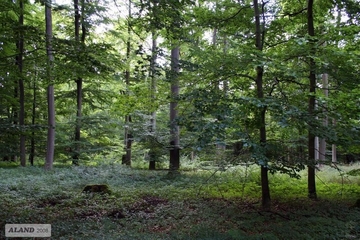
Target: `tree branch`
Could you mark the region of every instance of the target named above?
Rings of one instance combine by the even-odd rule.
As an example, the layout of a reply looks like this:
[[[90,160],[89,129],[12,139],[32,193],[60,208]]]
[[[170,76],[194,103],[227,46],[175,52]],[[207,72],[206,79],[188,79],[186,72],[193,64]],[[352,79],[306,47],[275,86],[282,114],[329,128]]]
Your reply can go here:
[[[292,17],[293,17],[302,13],[305,11],[307,11],[307,7],[305,8],[304,8],[296,12],[290,13],[285,13],[281,16],[283,17],[287,17],[285,16]]]
[[[252,7],[249,5],[247,6],[245,6],[241,8],[233,15],[227,18],[219,20],[219,22],[225,22],[236,17],[239,13],[240,14],[241,11],[247,8],[248,8]]]

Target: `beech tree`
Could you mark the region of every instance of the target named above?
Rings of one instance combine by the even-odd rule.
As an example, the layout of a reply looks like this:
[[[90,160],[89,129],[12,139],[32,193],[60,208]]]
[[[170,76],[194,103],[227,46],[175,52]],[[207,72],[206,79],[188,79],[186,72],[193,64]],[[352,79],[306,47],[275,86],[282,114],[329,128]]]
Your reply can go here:
[[[314,47],[315,41],[315,35],[313,15],[313,8],[314,0],[308,0],[307,10],[308,16],[307,14],[308,24],[308,33],[310,38],[309,41],[310,47],[309,66],[310,70],[309,79],[309,90],[310,94],[309,99],[309,116],[313,117],[315,109],[316,101],[315,97],[316,85],[316,64],[313,56],[316,54],[315,45]],[[309,198],[317,198],[316,190],[315,177],[315,136],[312,130],[309,128],[308,139],[308,162],[309,160],[308,169],[308,194]]]
[[[19,81],[18,79],[19,87],[19,114],[20,136],[20,162],[21,166],[26,166],[26,158],[25,135],[24,133],[25,129],[25,93],[24,84],[23,65],[24,43],[24,30],[25,32],[24,23],[24,0],[18,0],[20,14],[19,15],[18,38],[17,45],[18,54],[16,57],[16,63],[18,67],[19,71]]]
[[[180,53],[180,47],[174,47],[171,51],[171,73],[170,77],[171,85],[171,91],[170,114],[170,159],[169,168],[171,173],[178,171],[180,166],[180,136],[179,127],[177,123],[178,113],[178,108],[179,86],[178,76],[180,69],[179,63]]]
[[[157,36],[154,30],[152,33],[152,42],[151,51],[150,68],[149,73],[151,81],[150,83],[151,101],[155,101],[156,99],[157,85],[156,75],[156,70],[157,48]],[[152,111],[150,114],[150,129],[149,131],[151,136],[155,135],[156,133],[156,109],[152,109]],[[156,166],[156,160],[157,154],[156,149],[150,149],[149,154],[149,170],[155,170]],[[152,142],[152,139],[148,140]]]
[[[75,131],[74,142],[75,140],[75,147],[73,157],[72,155],[73,160],[73,164],[78,165],[79,158],[80,152],[80,145],[81,129],[82,107],[83,90],[82,87],[83,80],[81,76],[78,76],[76,80],[75,79],[76,85],[76,99],[77,105]],[[84,0],[81,0],[81,14],[79,8],[79,0],[74,0],[74,18],[75,36],[75,40],[78,45],[79,52],[81,52],[83,47],[85,43],[84,43],[86,35],[86,28],[84,25]],[[82,26],[81,41],[80,38],[80,24]]]
[[[259,123],[260,143],[260,147],[264,149],[264,157],[261,161],[260,166],[261,164],[261,174],[262,196],[262,205],[265,209],[270,207],[270,193],[268,175],[268,165],[267,160],[268,154],[266,153],[267,149],[266,144],[267,140],[266,135],[266,106],[262,106],[258,111]],[[260,17],[263,16],[263,22],[264,20],[264,12],[260,13],[260,8],[257,0],[254,0],[253,2],[255,17],[255,45],[257,50],[261,52],[263,50],[265,29],[265,23],[261,24]],[[263,76],[264,70],[263,66],[259,65],[256,68],[256,80],[257,96],[261,102],[264,97],[263,86]],[[262,10],[265,7],[263,2]]]
[[[45,170],[51,170],[53,165],[54,158],[55,138],[55,107],[53,77],[52,69],[54,60],[52,45],[53,32],[52,29],[52,11],[51,0],[47,0],[45,3],[45,13],[46,35],[46,49],[48,60],[46,70],[47,68],[47,85],[48,83],[47,92],[48,116],[47,142],[45,165]]]
[[[129,0],[128,5],[128,12],[127,29],[128,37],[127,35],[126,48],[126,58],[127,64],[125,72],[125,77],[126,91],[128,95],[128,93],[130,86],[130,66],[131,58],[130,60],[131,48],[131,28],[130,23],[132,16],[131,7],[132,9],[132,2],[133,1]],[[132,115],[128,114],[125,116],[124,141],[124,147],[125,153],[123,156],[122,163],[130,166],[131,164],[131,157],[132,145],[133,137],[131,133],[130,125],[132,121],[130,116]]]

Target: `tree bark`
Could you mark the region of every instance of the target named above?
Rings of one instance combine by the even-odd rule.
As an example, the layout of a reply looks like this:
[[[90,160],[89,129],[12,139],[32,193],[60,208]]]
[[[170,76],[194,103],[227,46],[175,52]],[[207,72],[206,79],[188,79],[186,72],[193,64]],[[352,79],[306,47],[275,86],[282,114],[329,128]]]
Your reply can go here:
[[[52,43],[51,45],[52,39],[52,19],[51,0],[45,1],[45,11],[46,33],[46,47],[48,60],[47,65],[47,74],[48,82],[47,93],[48,115],[48,122],[47,145],[47,149],[45,163],[45,170],[51,170],[53,165],[54,156],[55,136],[55,112],[54,91],[52,71],[52,67],[54,59],[53,56]]]
[[[337,163],[337,152],[336,145],[334,144],[332,144],[332,163]]]
[[[267,160],[266,162],[262,162],[261,167],[261,175],[262,197],[262,207],[266,209],[270,208],[271,202],[269,184],[268,175]],[[264,32],[261,28],[260,17],[259,5],[257,0],[253,0],[255,17],[256,43],[256,47],[258,51],[263,51],[263,36]],[[264,106],[259,110],[260,126],[259,130],[260,132],[260,146],[266,151],[266,140],[267,142],[266,133],[266,124],[265,120],[266,112],[266,107]],[[264,98],[263,85],[263,74],[264,70],[262,66],[257,66],[256,69],[257,77],[256,75],[257,97],[260,101]],[[266,152],[264,154],[265,158],[268,156]]]
[[[73,162],[74,166],[79,164],[80,152],[81,151],[80,146],[81,131],[82,105],[83,93],[82,88],[83,80],[79,75],[78,78],[75,80],[76,84],[76,88],[77,108],[76,117],[75,134],[74,138],[75,146],[74,152],[72,158],[73,158]],[[79,8],[79,2],[78,0],[74,0],[75,17],[74,21],[75,27],[75,40],[77,44],[84,44],[86,34],[84,26],[83,29],[82,33],[81,42],[80,41],[80,18],[81,20],[81,24],[84,25],[83,22],[82,15],[83,17],[84,5],[84,1],[82,0],[81,4],[82,8],[82,12],[80,15]]]
[[[326,146],[327,148],[326,140],[325,138],[321,138],[319,141],[319,156],[320,164],[324,163],[326,160]],[[326,97],[328,97],[328,74],[324,73],[323,75],[322,73],[322,85],[325,98]],[[324,110],[324,114],[323,125],[326,127],[328,124],[328,119],[327,115],[326,110]]]
[[[25,92],[24,88],[23,69],[23,63],[24,41],[23,30],[24,22],[24,4],[23,0],[19,0],[19,7],[20,11],[19,20],[19,32],[17,46],[18,54],[16,58],[16,63],[18,67],[19,71],[19,76],[20,76],[18,81],[19,87],[19,105],[20,103],[19,112],[19,116],[20,136],[20,163],[22,167],[26,166],[26,152],[25,141],[26,141],[24,132],[25,130],[24,126],[25,124]]]
[[[178,76],[179,72],[179,67],[180,47],[174,47],[171,51],[171,91],[170,114],[170,162],[169,166],[170,174],[176,173],[179,169],[180,165],[180,150],[179,127],[176,122],[178,116],[178,112],[177,107],[178,106],[179,86]]]
[[[126,115],[125,118],[124,145],[125,155],[123,156],[122,163],[126,165],[131,166],[131,160],[132,140],[132,135],[130,130],[131,116],[132,115]],[[127,46],[126,55],[128,63],[128,65],[125,74],[125,78],[126,88],[128,89],[130,85],[130,65],[129,60],[130,62],[131,42],[130,43],[131,38],[131,34],[130,19],[132,15],[131,10],[131,0],[129,0],[128,25],[128,33]]]
[[[35,125],[36,117],[36,77],[33,81],[33,90],[32,109],[32,118],[31,123],[33,127]],[[30,147],[29,160],[30,163],[32,167],[34,163],[35,153],[35,130],[33,129],[31,133]],[[37,74],[37,72],[35,72],[35,77]]]
[[[310,91],[308,108],[309,116],[313,117],[316,105],[316,100],[315,96],[316,88],[316,64],[313,56],[315,55],[314,37],[315,35],[313,13],[313,4],[314,0],[308,0],[307,7],[308,32],[310,38],[311,38],[309,42],[311,50],[310,49],[309,64],[310,69],[309,78],[309,93]],[[312,132],[311,127],[309,127],[308,138],[308,197],[312,199],[316,199],[317,197],[316,191],[315,170],[315,163],[316,165],[315,156],[315,136]]]
[[[18,125],[19,121],[19,110],[16,104],[12,104],[12,110],[10,118],[12,118],[14,126]],[[14,93],[14,99],[18,99],[19,95],[19,81],[17,80],[15,80]],[[15,150],[12,147],[12,154],[11,153],[10,159],[12,162],[16,162],[17,160],[17,156],[18,156],[16,152],[13,152],[13,151],[17,151],[17,149]]]
[[[132,121],[131,122],[131,117],[132,116],[129,115],[125,116],[125,133],[124,146],[125,154],[123,155],[122,164],[124,164],[130,166],[131,166],[132,141],[133,136],[132,135],[129,128]]]
[[[157,84],[156,81],[156,68],[155,70],[157,54],[156,51],[157,46],[156,35],[153,31],[152,33],[152,56],[150,64],[150,72],[151,84],[150,88],[151,92],[151,101],[154,101],[156,97]],[[156,166],[156,150],[154,149],[150,149],[149,156],[149,170],[155,170]],[[150,125],[150,132],[151,134],[155,133],[156,129],[156,111],[155,108],[151,114]],[[151,142],[149,146],[152,146]]]

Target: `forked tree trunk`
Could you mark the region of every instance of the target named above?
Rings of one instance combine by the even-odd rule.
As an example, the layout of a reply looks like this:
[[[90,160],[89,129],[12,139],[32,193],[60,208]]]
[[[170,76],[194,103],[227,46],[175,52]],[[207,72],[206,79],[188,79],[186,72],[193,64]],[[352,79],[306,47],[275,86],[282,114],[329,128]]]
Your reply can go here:
[[[180,150],[179,127],[176,122],[178,116],[178,112],[177,108],[178,104],[179,88],[178,73],[179,75],[179,67],[180,47],[174,47],[171,51],[171,91],[170,114],[170,161],[169,166],[170,174],[176,173],[179,169],[180,165]]]
[[[263,162],[261,166],[261,175],[262,197],[262,207],[266,209],[270,208],[271,202],[269,185],[268,174],[267,162]],[[262,51],[263,49],[263,36],[264,32],[261,28],[260,17],[259,5],[257,0],[253,0],[255,15],[256,44],[257,50]],[[262,107],[259,111],[260,125],[259,132],[260,130],[260,145],[266,152],[266,140],[267,142],[266,133],[266,129],[265,125],[266,107]],[[262,66],[257,66],[256,69],[257,77],[256,75],[257,97],[259,100],[263,100],[264,96],[263,87],[263,74],[264,70]],[[265,151],[264,155],[267,156],[267,154]]]
[[[309,93],[310,91],[308,108],[309,116],[313,117],[316,105],[316,100],[315,96],[316,88],[316,74],[315,70],[316,68],[316,64],[314,59],[315,51],[314,41],[313,37],[315,36],[314,24],[313,13],[313,4],[314,0],[308,0],[307,11],[308,29],[308,33],[311,38],[309,42],[311,48],[310,52],[309,63],[310,70],[309,77]],[[317,198],[316,190],[315,173],[315,163],[316,165],[315,156],[315,136],[312,131],[310,126],[308,132],[308,197],[313,199]]]
[[[46,33],[46,47],[48,60],[47,63],[47,78],[48,82],[47,93],[48,115],[48,123],[47,144],[45,164],[45,170],[51,170],[53,165],[54,154],[55,138],[55,112],[54,93],[53,78],[52,74],[53,56],[52,43],[51,45],[52,39],[52,19],[51,0],[45,1],[45,11]]]

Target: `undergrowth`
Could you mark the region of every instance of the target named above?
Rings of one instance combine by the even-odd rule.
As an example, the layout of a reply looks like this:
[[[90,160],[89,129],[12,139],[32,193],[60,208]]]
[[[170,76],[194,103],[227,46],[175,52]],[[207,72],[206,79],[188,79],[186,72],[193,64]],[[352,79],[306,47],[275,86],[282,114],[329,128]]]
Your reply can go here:
[[[56,167],[51,171],[44,171],[42,167],[15,167],[0,168],[0,226],[3,230],[6,223],[52,223],[52,239],[356,239],[360,238],[360,229],[359,208],[352,206],[360,196],[360,177],[347,174],[360,166],[335,168],[323,167],[317,173],[317,186],[319,201],[307,200],[306,172],[300,172],[301,178],[296,179],[280,174],[270,175],[270,185],[272,197],[272,210],[263,212],[260,207],[261,186],[258,167],[254,166],[230,167],[225,171],[217,169],[187,169],[177,176],[169,177],[166,171],[150,171],[130,168],[114,163],[94,166],[78,166]],[[89,184],[106,184],[111,188],[111,194],[95,194],[83,193],[82,189]],[[5,239],[4,230],[0,231],[0,239]]]

